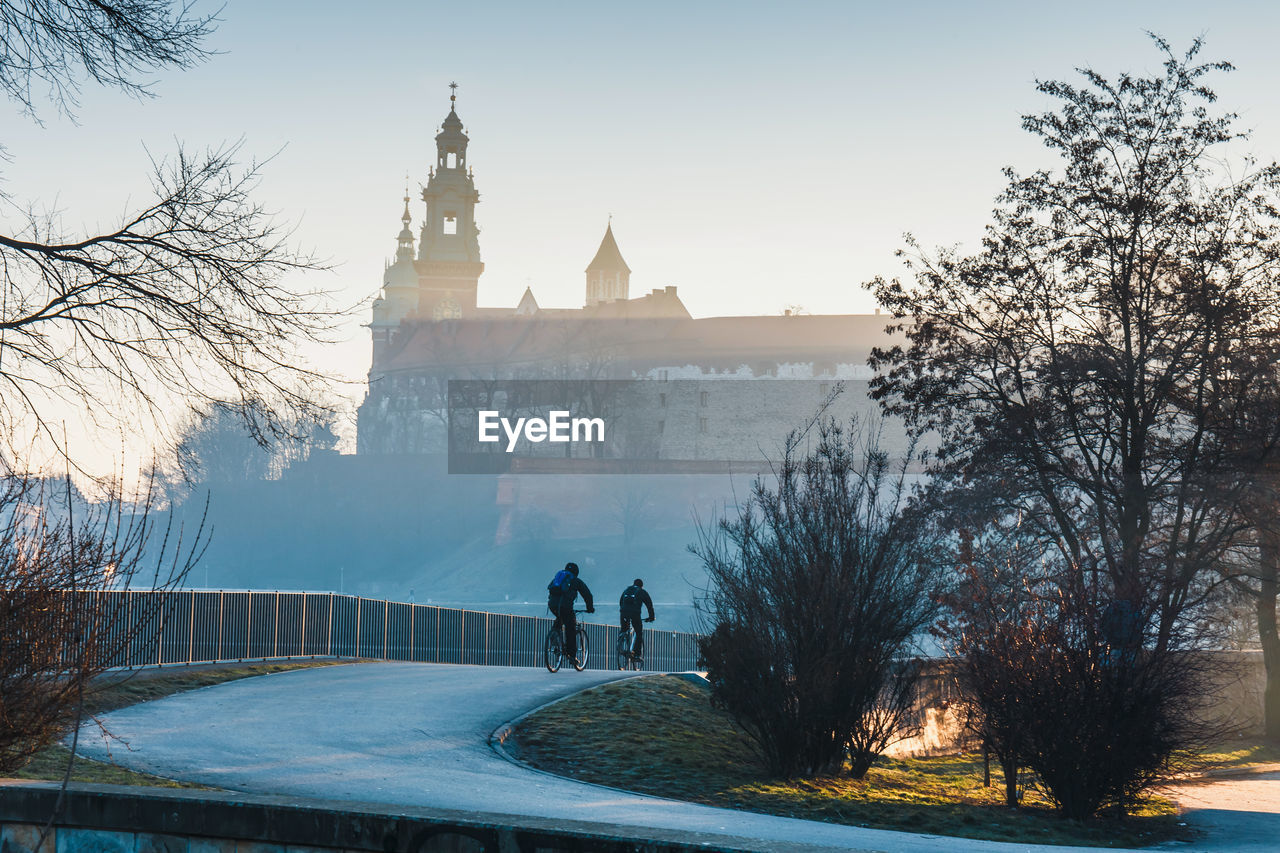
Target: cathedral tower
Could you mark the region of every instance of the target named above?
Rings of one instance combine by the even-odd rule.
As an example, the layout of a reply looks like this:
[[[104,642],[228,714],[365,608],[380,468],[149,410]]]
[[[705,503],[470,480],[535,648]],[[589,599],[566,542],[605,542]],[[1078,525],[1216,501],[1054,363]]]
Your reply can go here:
[[[373,363],[376,368],[388,350],[393,335],[404,318],[415,316],[418,310],[419,290],[419,277],[414,261],[413,235],[410,229],[409,199],[407,186],[402,219],[402,228],[397,238],[397,249],[395,262],[388,266],[384,274],[382,295],[373,303],[373,316],[370,325],[373,343]]]
[[[475,223],[474,209],[479,197],[467,161],[467,146],[469,139],[456,112],[456,84],[451,83],[450,110],[436,138],[436,161],[422,196],[427,206],[426,217],[421,231],[418,260],[420,279],[417,311],[420,318],[437,320],[461,317],[472,313],[476,307],[478,278],[483,271],[478,245],[478,228]]]
[[[611,221],[596,254],[586,270],[586,306],[591,307],[603,302],[628,299],[630,270],[621,255],[611,229]]]

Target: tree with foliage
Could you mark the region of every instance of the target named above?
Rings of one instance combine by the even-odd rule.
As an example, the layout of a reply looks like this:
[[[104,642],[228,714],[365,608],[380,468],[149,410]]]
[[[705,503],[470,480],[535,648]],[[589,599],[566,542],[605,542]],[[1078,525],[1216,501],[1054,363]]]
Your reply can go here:
[[[1170,658],[1204,643],[1197,611],[1213,593],[1215,573],[1228,563],[1249,527],[1236,509],[1244,487],[1230,448],[1212,427],[1222,411],[1218,379],[1236,369],[1243,351],[1272,347],[1280,328],[1280,167],[1226,167],[1227,148],[1245,136],[1233,129],[1233,115],[1215,113],[1206,78],[1230,65],[1198,62],[1199,41],[1181,56],[1156,37],[1163,73],[1110,79],[1086,68],[1082,83],[1040,82],[1039,90],[1059,103],[1056,110],[1024,118],[1024,127],[1061,158],[1061,168],[1020,175],[1012,171],[977,255],[944,250],[929,258],[912,242],[914,285],[879,279],[869,285],[900,322],[907,344],[873,353],[873,394],[888,412],[904,416],[916,432],[936,435],[932,487],[952,505],[963,504],[976,532],[985,524],[1008,530],[1017,518],[1020,539],[1038,544],[1050,566],[1041,602],[1060,599],[1058,650],[1070,662],[1105,651],[1163,673]],[[1152,727],[1195,704],[1194,680],[1168,680],[1138,708]],[[1130,764],[1139,782],[1180,744],[1172,737],[1149,743],[1154,755]],[[1102,789],[1070,797],[1085,811],[1120,789],[1132,794],[1130,782],[1101,779]],[[1067,738],[1048,716],[1037,721],[1038,736]],[[1084,692],[1067,703],[1090,702],[1088,679],[1068,680]],[[1059,659],[1044,659],[1046,680]],[[1068,745],[1084,755],[1089,743]]]
[[[702,530],[701,541],[691,549],[706,564],[710,590],[701,605],[707,629],[700,645],[715,701],[728,710],[756,744],[771,773],[787,777],[839,772],[848,754],[853,776],[861,777],[887,745],[905,732],[914,709],[916,668],[911,659],[914,641],[931,621],[935,608],[935,567],[931,532],[905,513],[905,462],[894,475],[889,456],[878,448],[878,433],[822,422],[814,448],[805,451],[806,434],[792,434],[772,479],[758,479],[740,513]]]

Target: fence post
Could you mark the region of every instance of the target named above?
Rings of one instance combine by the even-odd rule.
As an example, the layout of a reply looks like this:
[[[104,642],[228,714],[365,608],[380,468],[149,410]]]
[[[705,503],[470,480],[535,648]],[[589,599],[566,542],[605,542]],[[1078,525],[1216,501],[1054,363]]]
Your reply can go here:
[[[334,594],[329,592],[328,624],[327,635],[327,648],[326,657],[332,657],[333,639],[333,622],[334,600]]]
[[[382,660],[388,660],[388,645],[389,623],[389,599],[384,599],[384,646]]]
[[[195,611],[195,591],[193,587],[190,591],[190,616],[189,639],[188,656],[187,661],[190,666],[194,656],[194,633]]]
[[[219,590],[218,626],[217,637],[217,661],[223,660],[223,629],[224,607],[224,602],[225,590]]]
[[[250,650],[250,643],[252,627],[252,603],[254,593],[250,590],[248,593],[248,603],[246,627],[245,648],[244,658],[248,658]]]
[[[163,640],[163,636],[165,624],[165,609],[162,603],[160,608],[159,619],[159,623],[157,633],[157,647],[156,666],[162,665]],[[167,595],[167,593],[162,592],[158,595]]]
[[[408,658],[411,662],[415,660],[415,639],[416,605],[410,602],[409,621],[409,651]]]
[[[280,629],[280,593],[277,589],[274,594],[275,596],[273,625],[273,645],[272,658],[278,658],[278,644]]]
[[[306,657],[305,645],[306,633],[307,607],[307,594],[304,590],[302,601],[302,609],[300,637],[299,657]]]
[[[362,622],[362,597],[357,596],[356,600],[357,612],[357,621],[355,637],[355,658],[361,657],[361,644],[362,636],[361,632]]]

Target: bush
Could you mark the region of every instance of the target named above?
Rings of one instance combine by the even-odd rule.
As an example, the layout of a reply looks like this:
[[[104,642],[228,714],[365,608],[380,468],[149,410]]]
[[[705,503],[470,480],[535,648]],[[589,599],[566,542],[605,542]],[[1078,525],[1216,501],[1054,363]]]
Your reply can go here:
[[[800,454],[801,435],[791,435],[773,480],[758,479],[740,513],[703,529],[700,542],[692,548],[708,569],[710,590],[701,604],[707,628],[700,647],[712,686],[713,700],[729,712],[754,741],[771,773],[786,777],[838,772],[850,753],[853,774],[860,777],[910,720],[916,669],[907,662],[913,639],[929,624],[935,611],[933,550],[928,530],[905,513],[904,467],[893,476],[887,456],[878,448],[878,433],[820,423],[816,450]]]
[[[1176,754],[1222,735],[1203,721],[1202,704],[1207,693],[1206,659],[1194,653],[1142,644],[1141,615],[1121,616],[1130,605],[1093,574],[1051,570],[1052,561],[1042,553],[1027,561],[1012,547],[1002,561],[978,557],[967,541],[961,551],[961,585],[948,600],[950,615],[943,632],[960,661],[959,673],[971,725],[997,755],[1005,772],[1007,805],[1016,807],[1018,766],[1031,769],[1064,816],[1082,820],[1109,806],[1124,810],[1172,767]]]

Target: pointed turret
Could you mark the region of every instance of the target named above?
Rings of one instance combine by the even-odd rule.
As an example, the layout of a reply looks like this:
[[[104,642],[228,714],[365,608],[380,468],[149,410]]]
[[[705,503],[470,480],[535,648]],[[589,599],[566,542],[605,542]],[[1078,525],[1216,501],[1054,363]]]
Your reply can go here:
[[[402,228],[397,237],[396,259],[384,272],[382,295],[374,302],[372,321],[370,325],[373,337],[373,364],[376,369],[388,347],[393,333],[404,318],[416,314],[418,306],[419,280],[414,260],[414,238],[410,229],[411,217],[408,207],[410,198],[406,189],[404,200],[404,211],[401,218]]]
[[[610,220],[598,250],[586,270],[586,305],[590,307],[603,302],[629,299],[629,276],[631,271],[623,259],[612,231]]]
[[[401,219],[403,226],[397,237],[397,263],[402,259],[413,260],[414,252],[414,239],[410,229],[411,217],[409,210],[410,197],[406,188],[406,194],[404,198],[404,209]]]
[[[539,306],[533,294],[530,286],[527,286],[525,291],[515,310],[516,316],[527,316],[535,314],[539,311]]]

